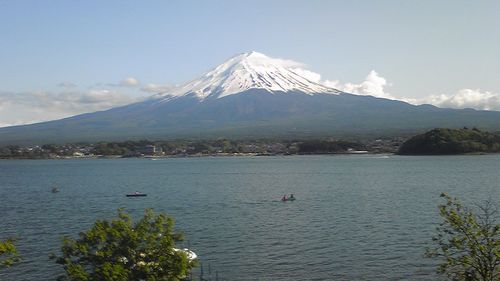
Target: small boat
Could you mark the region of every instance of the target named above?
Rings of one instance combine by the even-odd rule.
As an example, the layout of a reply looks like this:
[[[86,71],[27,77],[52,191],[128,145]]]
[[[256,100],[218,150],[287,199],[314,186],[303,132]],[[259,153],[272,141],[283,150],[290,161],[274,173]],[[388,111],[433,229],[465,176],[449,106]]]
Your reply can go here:
[[[283,196],[281,200],[283,202],[290,201],[294,201],[297,199],[292,195],[289,197]]]
[[[51,191],[53,193],[58,193],[60,191],[57,187],[53,187]]]
[[[147,194],[138,192],[133,192],[135,193],[127,194],[126,193],[126,197],[143,197],[147,196]]]

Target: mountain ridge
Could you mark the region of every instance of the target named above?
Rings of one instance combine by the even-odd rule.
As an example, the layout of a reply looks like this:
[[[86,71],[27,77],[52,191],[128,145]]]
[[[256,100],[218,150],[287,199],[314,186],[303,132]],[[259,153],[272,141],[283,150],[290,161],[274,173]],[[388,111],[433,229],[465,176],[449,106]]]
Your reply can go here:
[[[444,109],[428,105],[416,106],[400,101],[350,94],[316,84],[292,71],[293,66],[287,66],[282,60],[270,58],[258,53],[245,53],[234,57],[198,78],[185,84],[172,93],[156,95],[144,101],[93,113],[88,113],[57,120],[28,125],[0,128],[0,144],[67,142],[136,139],[215,138],[243,138],[280,137],[284,138],[361,135],[379,136],[418,133],[437,127],[461,128],[465,126],[483,128],[489,130],[500,130],[500,112],[490,111]]]

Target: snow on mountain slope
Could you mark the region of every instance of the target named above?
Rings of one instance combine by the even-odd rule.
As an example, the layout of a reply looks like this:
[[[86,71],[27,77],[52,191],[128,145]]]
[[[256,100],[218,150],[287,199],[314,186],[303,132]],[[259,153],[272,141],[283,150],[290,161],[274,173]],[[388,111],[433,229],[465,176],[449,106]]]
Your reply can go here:
[[[196,95],[201,100],[208,98],[220,98],[245,91],[251,89],[264,89],[270,92],[287,92],[291,91],[300,92],[311,95],[317,93],[327,93],[338,94],[340,91],[313,82],[295,72],[292,67],[288,67],[282,63],[282,60],[271,58],[263,54],[256,52],[250,52],[241,54],[231,58],[214,69],[199,78],[184,85],[165,95],[162,100],[165,101],[170,100],[172,96],[176,97],[192,94]]]

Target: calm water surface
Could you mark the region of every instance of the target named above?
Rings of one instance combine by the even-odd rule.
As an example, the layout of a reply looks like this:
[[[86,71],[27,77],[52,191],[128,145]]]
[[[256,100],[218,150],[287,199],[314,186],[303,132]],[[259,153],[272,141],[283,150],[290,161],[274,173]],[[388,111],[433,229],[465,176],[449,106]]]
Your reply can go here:
[[[0,274],[2,280],[53,280],[62,270],[48,258],[49,254],[58,252],[61,235],[72,235],[89,228],[96,219],[108,219],[116,216],[116,209],[123,207],[135,216],[140,216],[146,207],[167,213],[176,218],[176,228],[185,232],[189,246],[199,255],[207,273],[210,263],[213,281],[216,269],[220,279],[231,280],[434,280],[434,262],[423,257],[424,249],[428,246],[439,219],[436,206],[440,203],[439,193],[445,191],[468,202],[477,202],[491,197],[495,201],[500,202],[500,155],[429,157],[415,157],[358,155],[354,156],[299,156],[275,157],[187,158],[163,159],[154,161],[146,159],[88,160],[18,160],[0,161],[0,238],[14,235],[22,238],[17,242],[24,259],[22,263]],[[126,198],[124,194],[137,191],[148,193],[144,198]],[[283,203],[278,200],[285,194],[295,193],[296,201]],[[54,184],[62,190],[56,194],[50,192]]]

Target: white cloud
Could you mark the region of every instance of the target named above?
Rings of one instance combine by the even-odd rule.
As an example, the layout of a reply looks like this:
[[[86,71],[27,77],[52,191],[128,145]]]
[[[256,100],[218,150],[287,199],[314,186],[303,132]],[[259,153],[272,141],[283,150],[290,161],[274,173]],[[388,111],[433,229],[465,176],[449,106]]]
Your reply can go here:
[[[291,68],[291,69],[295,68],[299,68],[303,69],[307,66],[304,64],[293,60],[287,59],[275,58],[271,58],[267,57],[266,60],[267,61],[271,60],[275,64],[280,65],[286,68]]]
[[[139,85],[140,83],[137,79],[132,77],[129,77],[119,82],[119,86],[130,87],[134,87]]]
[[[292,60],[288,59],[276,58],[270,58],[263,54],[255,52],[256,56],[252,56],[252,62],[255,63],[259,64],[260,63],[264,65],[268,64],[270,62],[274,65],[279,65],[286,68],[305,68],[305,64]]]
[[[500,94],[487,91],[483,91],[479,89],[462,89],[453,94],[448,95],[444,94],[436,95],[432,95],[422,98],[415,98],[397,97],[387,92],[386,87],[391,85],[386,78],[382,77],[373,69],[364,80],[364,81],[358,84],[349,82],[344,84],[337,80],[324,80],[319,82],[325,85],[349,93],[361,95],[369,95],[384,98],[403,101],[416,105],[423,104],[429,104],[444,108],[457,108],[455,109],[471,108],[481,110],[500,110]]]
[[[391,86],[387,79],[381,76],[373,69],[362,82],[358,83],[347,82],[342,84],[339,80],[322,80],[320,74],[313,72],[302,67],[297,67],[298,63],[292,70],[298,74],[314,82],[349,93],[360,95],[368,95],[377,97],[404,101],[413,104],[430,104],[444,108],[471,108],[481,110],[500,110],[500,94],[487,91],[483,91],[479,89],[462,89],[453,94],[447,95],[448,94],[432,95],[422,98],[413,98],[397,97],[387,92],[386,88]]]
[[[432,95],[419,99],[406,99],[406,101],[416,104],[431,104],[439,107],[450,108],[472,108],[482,110],[500,110],[500,94],[487,91],[482,91],[479,89],[461,89],[454,94],[448,95],[444,94],[436,95]]]
[[[373,69],[367,76],[364,81],[359,84],[351,83],[347,83],[343,85],[339,84],[340,90],[350,93],[362,95],[369,95],[377,97],[392,99],[397,99],[385,91],[385,87],[390,86],[385,78],[381,76]]]
[[[302,76],[311,81],[317,83],[321,80],[321,75],[318,73],[308,70],[306,65],[302,63],[293,60],[277,58],[273,58],[265,57],[263,60],[264,64],[268,63],[270,60],[274,65],[279,65],[292,71],[301,76]],[[254,58],[255,61],[258,58]]]
[[[108,84],[101,83],[97,83],[92,86],[95,87],[104,87],[102,86],[109,87],[127,87],[131,88],[135,87],[140,86],[140,81],[137,79],[133,77],[129,77],[122,80],[117,83],[106,83]]]
[[[292,60],[272,59],[277,63],[304,77],[310,81],[317,83],[349,93],[360,95],[367,95],[390,99],[398,99],[386,92],[385,88],[391,86],[384,77],[380,76],[375,70],[370,71],[365,80],[359,83],[360,84],[350,82],[346,83],[342,83],[338,80],[323,80],[320,74],[307,69],[305,64],[303,64]]]
[[[386,87],[391,86],[384,77],[380,76],[375,70],[370,71],[365,80],[359,83],[354,83],[350,82],[346,83],[342,83],[338,80],[322,80],[321,75],[312,71],[302,68],[291,68],[294,72],[304,77],[313,82],[325,85],[325,86],[349,93],[360,95],[367,95],[384,98],[393,99],[397,99],[391,94],[386,92]]]
[[[292,60],[272,59],[278,64],[289,69],[313,82],[322,84],[328,87],[337,89],[344,92],[360,95],[368,95],[383,98],[404,101],[413,104],[431,104],[439,107],[448,108],[471,108],[481,110],[496,110],[500,111],[500,93],[495,93],[488,91],[483,91],[479,89],[462,89],[453,94],[448,94],[432,95],[422,98],[415,98],[397,97],[385,90],[392,85],[386,78],[381,76],[375,70],[371,70],[364,80],[359,83],[348,82],[344,83],[338,80],[324,80],[319,73],[308,70],[304,64]]]
[[[391,99],[398,99],[392,95],[385,90],[386,86],[391,86],[384,77],[380,76],[375,70],[372,70],[361,83],[354,83],[350,82],[346,83],[342,83],[337,80],[327,80],[320,82],[329,87],[334,88],[349,93],[360,95],[368,95],[376,97]]]
[[[174,86],[166,84],[165,85],[155,84],[147,84],[141,88],[141,92],[142,91],[150,93],[167,93],[175,88]]]

